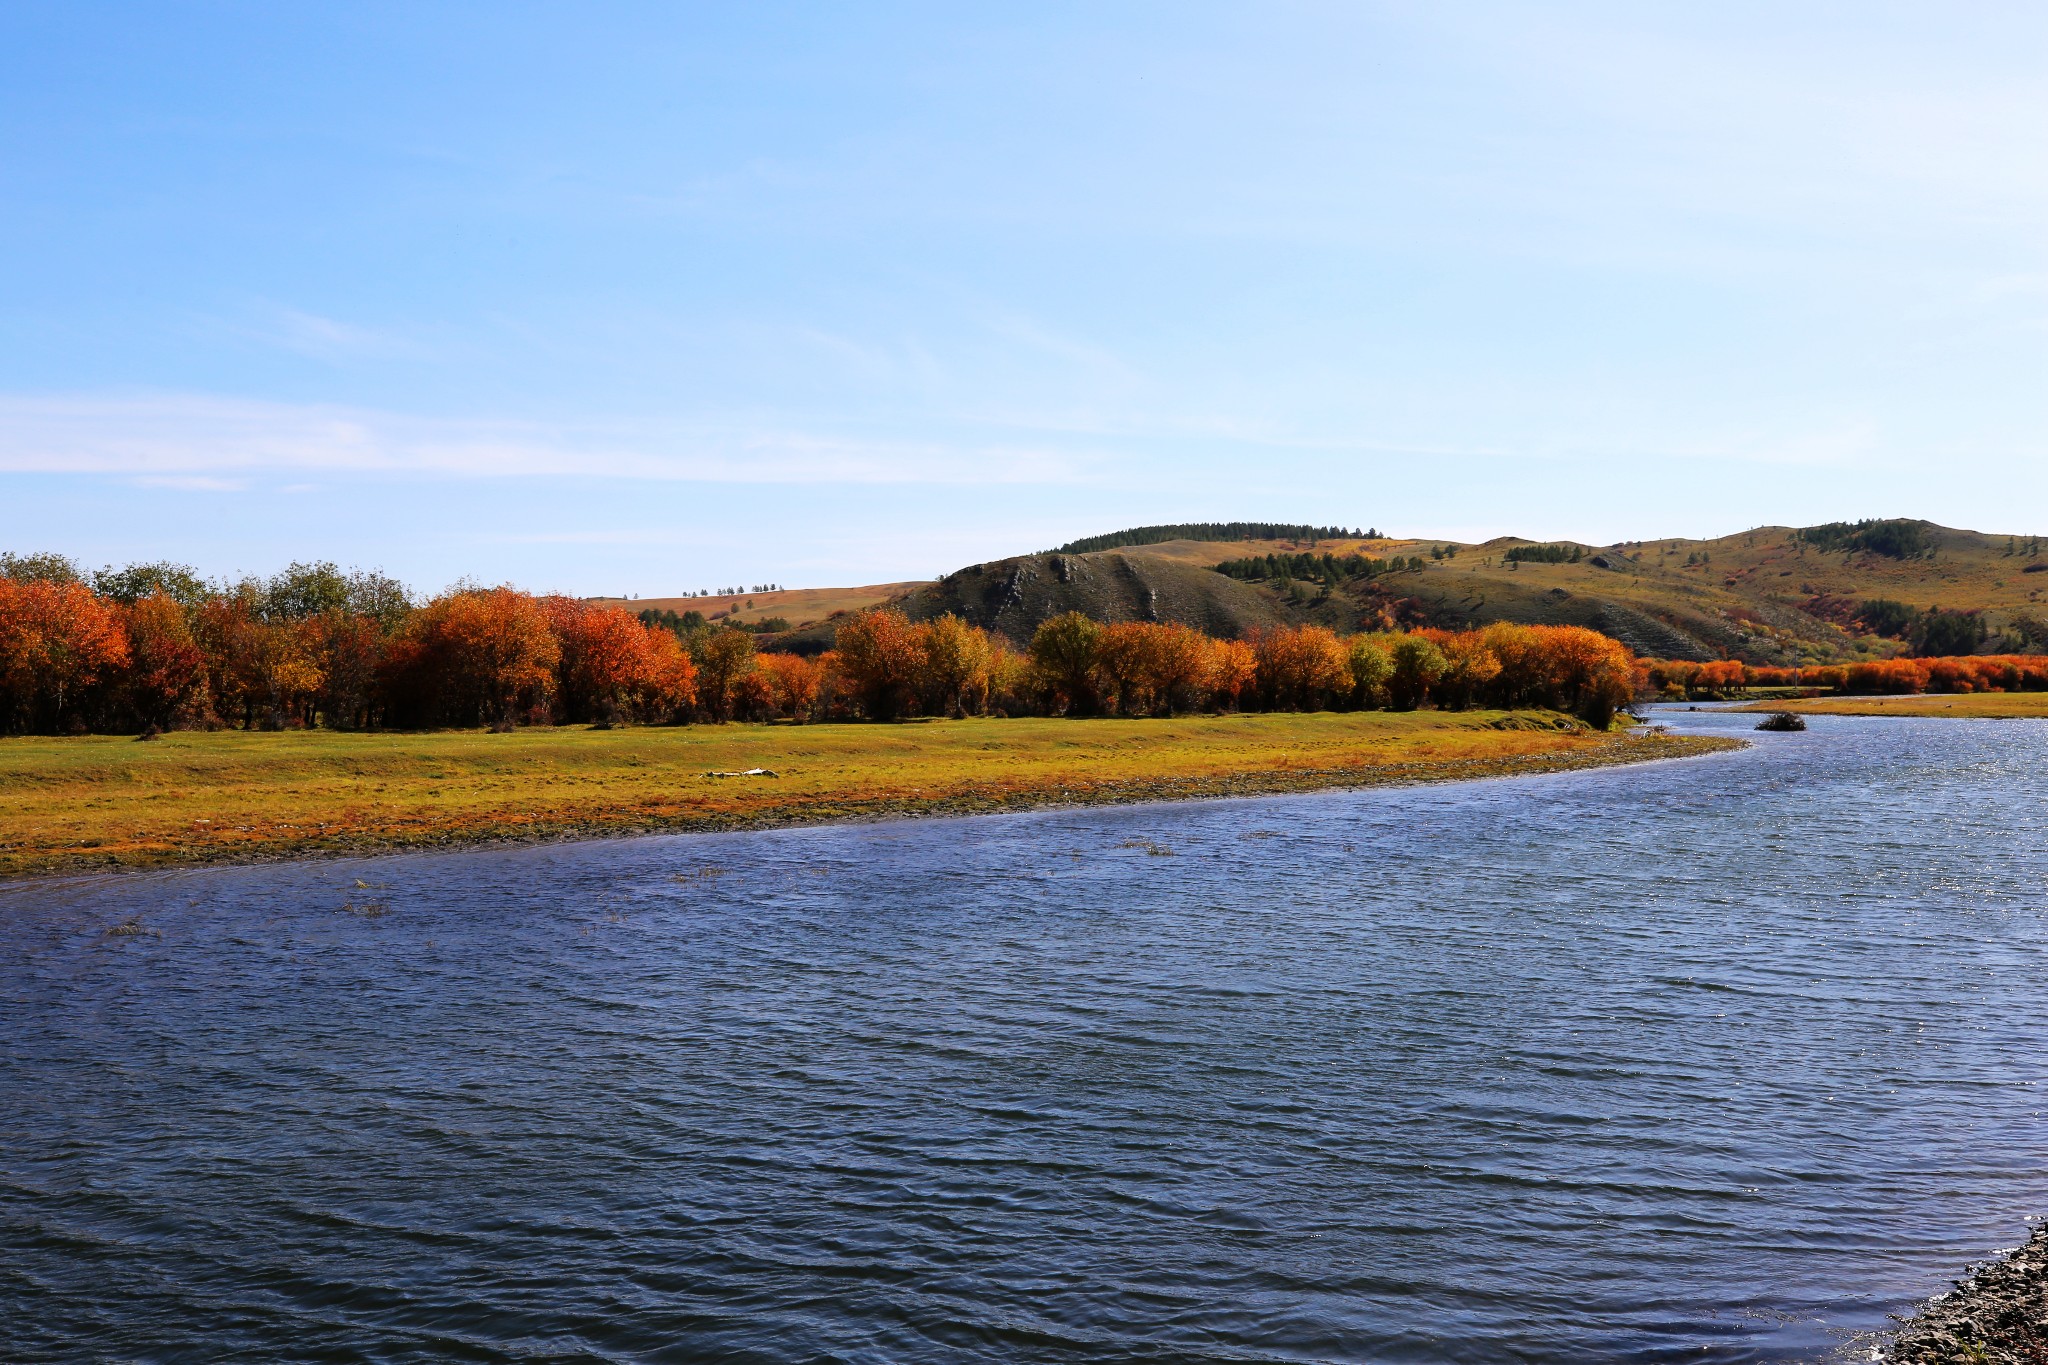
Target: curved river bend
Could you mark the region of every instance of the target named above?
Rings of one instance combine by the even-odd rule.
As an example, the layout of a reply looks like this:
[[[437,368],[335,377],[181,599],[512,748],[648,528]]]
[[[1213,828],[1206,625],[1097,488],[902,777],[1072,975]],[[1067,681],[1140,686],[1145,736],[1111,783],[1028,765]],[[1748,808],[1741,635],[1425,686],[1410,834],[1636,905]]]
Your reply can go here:
[[[0,1355],[10,1360],[1313,1361],[1770,1361],[1816,1359],[2004,1245],[2048,1202],[2040,1040],[2048,1033],[2048,722],[1815,718],[1812,730],[1692,762],[1425,788],[203,871],[0,887]],[[1674,726],[1746,733],[1754,717],[1677,711]]]

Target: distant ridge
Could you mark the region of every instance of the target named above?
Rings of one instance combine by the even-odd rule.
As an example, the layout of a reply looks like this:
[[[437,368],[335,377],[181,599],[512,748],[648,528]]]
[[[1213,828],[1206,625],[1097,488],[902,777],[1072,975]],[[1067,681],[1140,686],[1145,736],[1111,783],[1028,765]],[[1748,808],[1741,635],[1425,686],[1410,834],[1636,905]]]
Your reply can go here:
[[[1174,540],[1218,541],[1303,540],[1378,538],[1378,532],[1334,527],[1265,523],[1232,522],[1174,524],[1133,528],[1069,542],[1045,553],[1081,554],[1110,549],[1156,544]]]

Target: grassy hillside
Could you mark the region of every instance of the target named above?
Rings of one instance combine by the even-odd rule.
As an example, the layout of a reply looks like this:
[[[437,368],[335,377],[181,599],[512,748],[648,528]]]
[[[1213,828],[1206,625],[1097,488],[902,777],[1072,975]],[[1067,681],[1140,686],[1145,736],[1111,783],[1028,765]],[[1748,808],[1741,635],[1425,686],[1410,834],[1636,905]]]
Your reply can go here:
[[[1177,621],[1228,637],[1268,624],[1313,622],[1343,631],[1413,625],[1464,627],[1500,622],[1585,625],[1620,639],[1641,655],[1696,659],[1733,657],[1760,664],[1834,662],[1886,656],[1913,648],[1912,613],[1936,610],[1978,612],[1986,650],[2018,652],[2048,648],[2048,549],[2037,537],[1979,533],[1918,522],[1886,522],[1873,527],[1765,527],[1711,540],[1666,539],[1599,546],[1505,538],[1479,543],[1340,536],[1257,540],[1151,539],[1168,528],[1142,528],[1074,542],[1148,541],[1081,553],[1048,552],[971,565],[934,582],[763,594],[751,599],[640,599],[629,605],[712,611],[735,607],[741,622],[785,615],[797,629],[784,645],[811,652],[830,646],[833,614],[894,602],[917,620],[950,611],[1022,644],[1044,619],[1074,609],[1105,621]],[[1400,562],[1392,571],[1326,583],[1314,576],[1244,580],[1214,571],[1216,565],[1257,556],[1306,554]]]
[[[1739,657],[1754,663],[1821,662],[1885,656],[1910,649],[1911,627],[1866,605],[1885,600],[1893,617],[1934,608],[1980,612],[1988,650],[2048,648],[2048,550],[2033,537],[1984,534],[1921,523],[1888,523],[1878,529],[1765,527],[1711,540],[1671,539],[1596,546],[1502,538],[1480,544],[1392,539],[1167,541],[1079,555],[1037,554],[969,567],[901,599],[916,618],[951,610],[1020,641],[1048,616],[1071,608],[1107,620],[1175,620],[1227,635],[1272,622],[1316,622],[1342,630],[1420,624],[1460,627],[1500,622],[1586,625],[1621,639],[1642,655],[1687,658]],[[1246,582],[1215,572],[1213,566],[1255,555],[1305,553],[1423,564],[1328,584],[1307,577]]]
[[[1827,661],[1892,654],[1907,648],[1904,630],[1889,634],[1871,627],[1869,604],[1883,599],[1911,610],[1979,611],[1990,636],[1986,648],[2021,648],[2048,644],[2038,633],[2048,586],[2048,558],[2030,538],[1983,534],[1919,523],[1920,551],[1903,557],[1794,528],[1768,527],[1708,541],[1666,540],[1582,549],[1577,563],[1508,562],[1508,552],[1529,542],[1502,540],[1467,548],[1417,575],[1410,594],[1439,624],[1497,619],[1573,621],[1598,626],[1603,618],[1639,651],[1679,657],[1728,656],[1761,663]]]
[[[864,610],[890,602],[924,585],[914,581],[851,587],[795,589],[721,596],[642,598],[603,598],[595,600],[637,612],[645,610],[698,611],[710,619],[729,618],[736,623],[752,624],[779,616],[790,621],[794,628],[821,622],[835,612]]]

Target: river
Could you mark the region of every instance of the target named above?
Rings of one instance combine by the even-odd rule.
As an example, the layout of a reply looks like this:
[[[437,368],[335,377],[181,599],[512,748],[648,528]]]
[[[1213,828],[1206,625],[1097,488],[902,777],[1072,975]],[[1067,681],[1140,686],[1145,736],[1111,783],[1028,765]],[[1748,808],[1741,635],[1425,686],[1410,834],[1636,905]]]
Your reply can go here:
[[[2018,1242],[2048,1201],[2041,1039],[2048,1034],[2048,722],[1815,717],[1805,734],[1750,734],[1754,717],[1676,710],[1661,721],[1756,739],[1747,751],[1640,767],[1416,788],[91,878],[0,886],[0,1356],[9,1360],[1306,1361],[1792,1361],[1841,1351],[1978,1258]]]

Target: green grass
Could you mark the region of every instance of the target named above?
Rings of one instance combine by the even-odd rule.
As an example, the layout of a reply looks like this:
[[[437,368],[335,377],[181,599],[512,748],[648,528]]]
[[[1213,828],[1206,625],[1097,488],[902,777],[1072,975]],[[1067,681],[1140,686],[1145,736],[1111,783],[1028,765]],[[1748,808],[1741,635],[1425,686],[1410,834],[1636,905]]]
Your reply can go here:
[[[352,734],[323,731],[171,733],[150,744],[114,737],[0,739],[0,875],[295,855],[658,829],[715,829],[905,814],[972,812],[1050,803],[1152,799],[1566,767],[1691,751],[1677,742],[1595,734],[1550,713],[1521,713],[1502,729],[1503,712],[1198,716],[1171,720],[976,719],[891,725],[850,724]],[[712,778],[706,772],[772,768],[777,778]]]

